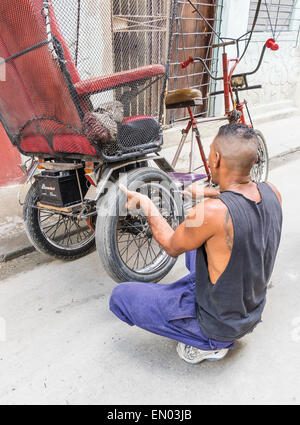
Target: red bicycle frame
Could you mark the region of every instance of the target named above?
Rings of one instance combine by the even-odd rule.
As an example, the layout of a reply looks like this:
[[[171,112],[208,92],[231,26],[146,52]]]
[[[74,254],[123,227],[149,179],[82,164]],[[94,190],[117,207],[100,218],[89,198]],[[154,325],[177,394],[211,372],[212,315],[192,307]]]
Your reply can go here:
[[[241,60],[239,58],[229,59],[225,50],[225,46],[235,44],[239,41],[237,40],[232,40],[218,44],[215,44],[211,47],[223,47],[222,62],[223,73],[222,77],[216,77],[212,75],[204,60],[198,57],[196,58],[190,57],[185,61],[181,63],[181,67],[184,68],[190,64],[197,61],[201,63],[208,74],[213,80],[223,80],[223,90],[210,93],[210,96],[221,94],[224,94],[224,99],[225,115],[220,117],[212,118],[207,118],[201,119],[201,122],[206,122],[222,120],[234,121],[245,124],[252,127],[252,122],[247,105],[247,101],[240,102],[238,94],[239,90],[246,90],[262,88],[262,85],[248,86],[246,76],[256,73],[260,67],[263,59],[266,48],[273,50],[278,50],[279,46],[276,44],[274,39],[268,39],[264,45],[256,68],[251,72],[244,73],[233,75],[234,71]],[[200,153],[207,176],[207,181],[209,182],[211,178],[208,164],[204,152],[197,124],[200,120],[196,121],[195,117],[192,111],[191,107],[187,107],[189,116],[189,120],[186,129],[182,130],[183,136],[175,155],[172,165],[175,166],[184,143],[191,128],[195,134]],[[243,81],[242,86],[235,89],[235,98],[234,95],[234,91],[232,87],[232,79],[236,77],[242,77]],[[247,124],[244,112],[244,106],[246,106],[249,117],[250,124]],[[230,62],[234,62],[233,66],[229,69]],[[191,164],[190,166],[190,173],[191,171]]]

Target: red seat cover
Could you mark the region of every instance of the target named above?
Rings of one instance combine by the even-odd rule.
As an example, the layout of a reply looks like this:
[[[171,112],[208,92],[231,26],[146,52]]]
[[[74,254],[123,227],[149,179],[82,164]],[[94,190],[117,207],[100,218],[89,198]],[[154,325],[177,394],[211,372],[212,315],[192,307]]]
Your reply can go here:
[[[48,144],[46,140],[43,136],[36,135],[36,136],[27,137],[22,139],[20,143],[20,148],[25,152],[40,153],[49,154],[49,155],[53,154],[53,151]]]
[[[58,152],[75,153],[92,156],[97,156],[96,150],[90,144],[89,140],[85,137],[81,135],[64,135],[59,135],[54,137],[53,142],[54,151]]]
[[[69,153],[75,153],[90,156],[97,156],[97,153],[95,149],[90,143],[88,139],[85,136],[76,134],[63,134],[54,136],[52,141],[53,145],[53,151],[44,137],[40,135],[25,137],[21,141],[20,147],[23,151],[35,153],[54,154],[54,152]],[[139,115],[141,116],[133,116],[125,118],[123,122],[126,123],[152,118],[151,116]]]

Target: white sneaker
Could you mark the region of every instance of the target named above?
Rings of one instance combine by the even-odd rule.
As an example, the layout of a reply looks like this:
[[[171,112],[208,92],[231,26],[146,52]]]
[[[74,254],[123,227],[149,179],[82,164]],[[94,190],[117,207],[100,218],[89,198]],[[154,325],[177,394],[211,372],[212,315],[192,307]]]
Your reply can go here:
[[[184,344],[185,343],[178,342],[177,347],[177,352],[180,358],[189,363],[194,364],[199,363],[204,360],[208,360],[212,361],[215,360],[219,360],[226,356],[229,350],[230,349],[212,350],[201,350],[195,347]]]

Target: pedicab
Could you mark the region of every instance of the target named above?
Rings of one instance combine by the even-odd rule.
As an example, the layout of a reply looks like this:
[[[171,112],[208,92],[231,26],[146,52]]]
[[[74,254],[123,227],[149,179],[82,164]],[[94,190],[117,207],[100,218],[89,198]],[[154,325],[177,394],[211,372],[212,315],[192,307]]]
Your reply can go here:
[[[155,282],[163,278],[177,261],[167,255],[154,240],[146,218],[138,210],[134,214],[122,211],[126,202],[125,195],[118,189],[118,183],[123,182],[132,190],[138,185],[153,200],[173,228],[177,226],[183,215],[181,195],[170,173],[174,170],[160,152],[163,141],[162,132],[162,111],[168,74],[172,32],[157,32],[149,47],[149,41],[142,31],[148,26],[139,21],[143,38],[131,35],[131,41],[122,35],[122,26],[137,25],[128,18],[112,20],[112,8],[118,7],[118,2],[104,1],[89,2],[50,0],[2,0],[0,6],[0,54],[7,78],[0,82],[0,120],[12,143],[27,159],[23,168],[27,175],[30,186],[23,204],[24,225],[29,239],[37,250],[63,260],[73,260],[89,253],[96,247],[105,270],[117,282],[130,280]],[[172,24],[174,9],[171,2],[166,2],[163,10],[156,10],[160,20],[166,19]],[[139,11],[140,16],[147,16],[148,10]],[[143,105],[137,95],[144,92]],[[138,62],[140,53],[144,53],[143,63]],[[124,45],[131,43],[131,55]],[[148,2],[137,2],[138,7]],[[117,26],[119,31],[108,31]],[[117,14],[122,17],[122,9]],[[156,109],[151,104],[156,102]]]

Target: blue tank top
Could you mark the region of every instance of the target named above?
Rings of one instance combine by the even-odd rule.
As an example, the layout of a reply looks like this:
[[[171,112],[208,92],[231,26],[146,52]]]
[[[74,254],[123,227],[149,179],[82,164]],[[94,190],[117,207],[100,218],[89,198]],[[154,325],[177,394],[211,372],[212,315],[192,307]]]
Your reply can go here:
[[[224,191],[218,198],[226,205],[231,216],[234,232],[233,246],[229,262],[225,270],[215,284],[211,284],[208,271],[206,251],[204,245],[198,248],[196,258],[196,296],[197,318],[202,331],[207,337],[223,341],[230,341],[240,338],[252,330],[260,322],[263,309],[265,305],[267,284],[271,276],[281,236],[282,220],[282,211],[280,203],[275,193],[267,183],[257,183],[261,196],[261,201],[257,203],[236,192]]]

